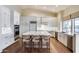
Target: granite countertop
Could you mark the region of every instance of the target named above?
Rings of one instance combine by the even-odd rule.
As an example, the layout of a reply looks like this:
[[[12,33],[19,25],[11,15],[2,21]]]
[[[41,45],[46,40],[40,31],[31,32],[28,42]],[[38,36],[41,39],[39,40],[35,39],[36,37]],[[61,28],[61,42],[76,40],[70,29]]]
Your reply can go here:
[[[47,35],[52,36],[49,32],[45,31],[31,31],[29,32],[23,33],[23,35]]]

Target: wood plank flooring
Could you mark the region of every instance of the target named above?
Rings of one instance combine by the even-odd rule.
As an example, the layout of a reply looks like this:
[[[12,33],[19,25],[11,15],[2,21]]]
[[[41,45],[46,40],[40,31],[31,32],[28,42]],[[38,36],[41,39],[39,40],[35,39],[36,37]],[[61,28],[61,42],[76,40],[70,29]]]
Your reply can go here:
[[[51,38],[50,41],[50,52],[53,53],[71,53],[71,51],[67,48],[64,46],[58,41],[53,38]]]
[[[38,49],[40,48],[36,48],[30,49],[32,48],[28,49],[30,48],[25,48],[24,54],[25,53],[50,53],[50,51],[48,49],[44,48]]]
[[[62,45],[60,42],[53,38],[51,38],[50,41],[50,51],[47,51],[47,49],[38,49],[40,50],[36,49],[33,49],[32,52],[33,53],[72,53],[69,49]],[[25,53],[32,53],[30,52],[29,51],[30,49],[25,48]]]
[[[22,40],[20,39],[13,44],[9,47],[3,50],[7,50],[7,52],[4,51],[4,53],[70,53],[72,52],[58,41],[56,39],[52,38],[50,40],[50,50],[48,49],[43,48],[37,49],[39,48],[33,48],[35,49],[21,47],[22,43],[21,45]],[[18,51],[20,52],[15,52]],[[23,44],[23,46],[24,46],[24,45]]]

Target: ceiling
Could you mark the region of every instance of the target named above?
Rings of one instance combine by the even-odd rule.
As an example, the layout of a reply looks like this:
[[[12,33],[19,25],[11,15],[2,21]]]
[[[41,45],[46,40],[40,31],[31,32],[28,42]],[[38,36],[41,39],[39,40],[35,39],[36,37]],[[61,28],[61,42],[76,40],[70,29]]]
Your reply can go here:
[[[64,10],[70,6],[71,5],[6,5],[9,7],[13,9],[13,8],[18,10],[25,9],[25,10],[30,8],[31,9],[41,10],[44,11],[55,12],[56,13],[60,11]]]
[[[22,9],[28,9],[28,8],[32,9],[36,9],[45,11],[54,12],[56,13],[60,11],[64,10],[70,6],[68,5],[20,5],[19,7]],[[17,7],[18,7],[18,6],[17,5]]]
[[[5,5],[11,9],[17,10],[17,11],[21,12],[22,15],[33,15],[31,14],[35,15],[33,14],[44,15],[42,14],[47,15],[52,16],[50,15],[55,16],[57,16],[57,13],[66,9],[67,8],[71,7],[71,5]]]

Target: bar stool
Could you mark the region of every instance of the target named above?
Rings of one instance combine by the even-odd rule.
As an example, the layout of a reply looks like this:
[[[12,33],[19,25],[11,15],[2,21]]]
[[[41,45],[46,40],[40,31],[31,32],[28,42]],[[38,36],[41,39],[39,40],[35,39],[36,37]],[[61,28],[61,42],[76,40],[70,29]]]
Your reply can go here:
[[[43,48],[46,48],[47,51],[51,50],[50,49],[50,37],[48,36],[42,36],[42,45],[41,45],[43,50]]]
[[[38,35],[33,35],[32,38],[32,49],[34,53],[34,51],[35,49],[35,52],[39,52],[40,44],[40,36]]]
[[[23,40],[23,44],[25,49],[27,49],[27,52],[30,52],[31,46],[31,40],[30,35],[24,35],[22,36]]]

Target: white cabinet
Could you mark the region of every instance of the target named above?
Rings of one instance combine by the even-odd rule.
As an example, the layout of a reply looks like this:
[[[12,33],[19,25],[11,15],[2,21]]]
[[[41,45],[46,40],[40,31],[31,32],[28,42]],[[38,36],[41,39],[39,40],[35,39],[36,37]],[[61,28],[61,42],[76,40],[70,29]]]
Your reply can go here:
[[[47,17],[42,17],[42,24],[48,26],[48,21],[49,21]]]
[[[0,52],[2,52],[2,50],[8,46],[14,41],[12,28],[13,24],[11,23],[12,21],[11,16],[10,9],[7,8],[3,6],[0,6]],[[5,30],[5,31],[4,32],[4,30]]]
[[[76,34],[75,37],[74,41],[75,43],[74,49],[76,53],[79,53],[79,34]]]
[[[10,25],[10,10],[8,8],[0,6],[0,15],[1,23],[2,27],[9,27]]]
[[[56,24],[57,24],[56,20],[58,20],[54,17],[50,17],[44,16],[45,17],[33,16],[21,16],[20,23],[20,34],[24,33],[25,32],[30,31],[30,27],[31,29],[31,30],[36,28],[37,31],[45,30],[46,31],[56,31],[57,29]],[[36,24],[30,25],[30,21],[36,21],[38,23]]]
[[[20,23],[20,13],[16,11],[14,11],[14,23],[15,25],[19,25]]]
[[[2,52],[2,50],[10,45],[14,42],[14,38],[11,38],[11,35],[3,35],[5,36],[1,36],[0,41],[0,52]]]
[[[58,40],[63,44],[66,46],[67,46],[67,42],[68,38],[67,40],[67,35],[66,35],[62,33],[58,33]]]
[[[71,50],[74,51],[73,48],[73,36],[66,33],[58,32],[58,39],[63,45],[67,47]]]
[[[29,18],[27,17],[23,17],[22,15],[20,22],[20,34],[21,34],[25,32],[29,31]]]

